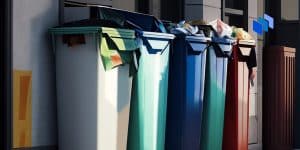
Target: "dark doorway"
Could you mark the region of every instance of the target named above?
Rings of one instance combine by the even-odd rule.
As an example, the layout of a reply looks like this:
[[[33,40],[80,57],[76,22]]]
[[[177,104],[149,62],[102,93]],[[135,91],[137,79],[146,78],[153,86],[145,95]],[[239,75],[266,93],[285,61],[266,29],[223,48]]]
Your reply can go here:
[[[11,0],[2,0],[0,5],[0,29],[1,33],[0,38],[0,68],[1,70],[0,75],[1,85],[0,90],[1,88],[0,97],[0,134],[1,138],[0,143],[0,149],[3,150],[10,150],[11,148],[11,113],[11,105],[12,95],[11,97],[12,90],[12,86],[11,88],[12,82],[11,76],[12,77],[11,71],[12,73],[11,60]]]
[[[291,47],[296,48],[296,77],[299,77],[300,73],[300,67],[298,59],[300,56],[300,41],[299,43],[300,35],[300,4],[298,0],[267,0],[266,5],[265,12],[274,17],[274,29],[267,33],[266,40],[266,47],[273,45],[279,45]],[[294,117],[293,119],[294,123],[294,127],[293,132],[294,140],[293,144],[295,149],[300,149],[300,116],[299,118],[300,112],[300,92],[295,92],[294,111]],[[296,78],[296,90],[294,91],[299,91],[300,87],[300,82],[299,78]]]
[[[137,3],[137,11],[141,13],[148,14],[149,14],[149,0],[138,0]]]
[[[266,7],[265,9],[266,13],[274,17],[274,30],[270,30],[267,34],[266,41],[266,46],[274,45],[278,45],[287,46],[299,49],[300,47],[299,41],[300,25],[300,4],[298,0],[270,0],[266,1]],[[300,93],[297,98],[298,100],[300,96]],[[297,81],[300,86],[300,82]],[[296,65],[296,67],[300,67],[298,66]]]
[[[180,22],[178,21],[184,20],[184,1],[182,0],[161,0],[161,19],[163,20],[175,22]]]

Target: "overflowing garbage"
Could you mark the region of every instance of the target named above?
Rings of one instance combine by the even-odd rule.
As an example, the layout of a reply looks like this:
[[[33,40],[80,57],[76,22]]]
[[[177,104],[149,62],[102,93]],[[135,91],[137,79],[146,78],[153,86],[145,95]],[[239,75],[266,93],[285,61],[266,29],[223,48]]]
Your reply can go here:
[[[182,21],[181,21],[177,24],[172,23],[172,24],[168,23],[167,28],[168,28],[170,33],[175,34],[183,34],[188,35],[201,36],[204,34],[209,37],[213,36],[217,37],[226,38],[231,38],[237,40],[253,40],[253,37],[246,31],[242,28],[237,27],[233,26],[230,26],[219,19],[217,19],[207,23],[206,21],[202,20]],[[213,29],[214,31],[210,30]]]

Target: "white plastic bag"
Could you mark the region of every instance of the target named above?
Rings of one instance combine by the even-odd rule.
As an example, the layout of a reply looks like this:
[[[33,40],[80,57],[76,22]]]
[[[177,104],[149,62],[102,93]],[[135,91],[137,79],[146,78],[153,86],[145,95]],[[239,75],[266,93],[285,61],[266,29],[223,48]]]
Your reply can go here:
[[[217,33],[219,37],[224,37],[226,36],[231,37],[232,33],[232,28],[228,25],[220,20],[221,19],[217,19],[208,23],[210,24],[208,25],[211,25]]]

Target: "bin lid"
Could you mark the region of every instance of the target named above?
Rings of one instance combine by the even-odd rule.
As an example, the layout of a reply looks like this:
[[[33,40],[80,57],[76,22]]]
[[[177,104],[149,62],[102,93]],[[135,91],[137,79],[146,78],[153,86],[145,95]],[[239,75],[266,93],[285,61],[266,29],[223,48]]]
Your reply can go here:
[[[244,45],[255,46],[256,43],[255,40],[239,40],[238,43],[240,45]]]
[[[185,38],[187,42],[190,47],[190,51],[191,50],[195,52],[201,52],[206,51],[204,50],[208,48],[208,43],[210,43],[211,39],[212,38],[209,38],[205,37],[204,33],[203,36],[186,36]]]
[[[121,28],[123,27],[118,28],[120,26],[117,25],[113,23],[111,25],[110,22],[99,20],[82,20],[80,21],[65,23],[64,25],[55,27],[49,29],[49,32],[53,34],[82,34],[101,33],[106,33],[112,36],[117,37],[131,38],[135,38],[135,31],[133,30],[127,29]],[[117,28],[113,28],[116,27],[118,27]]]
[[[206,43],[211,41],[211,38],[210,38],[203,36],[186,36],[186,40],[188,41],[195,42],[205,42]]]
[[[255,40],[239,40],[238,42],[238,46],[240,51],[243,56],[250,56],[252,48],[254,48],[256,43]]]
[[[80,20],[69,22],[67,22],[62,25],[58,26],[59,27],[75,27],[92,26],[101,26],[105,27],[120,28],[127,28],[125,27],[120,25],[113,21],[108,20],[94,19],[82,19],[84,20]]]
[[[73,35],[77,36],[79,34],[94,34],[102,38],[98,38],[101,49],[100,53],[105,70],[109,70],[121,65],[128,63],[128,64],[132,63],[132,53],[126,53],[128,52],[137,50],[139,47],[134,30],[114,28],[110,27],[106,27],[100,26],[103,24],[88,24],[90,23],[80,21],[75,23],[68,23],[64,25],[49,29],[50,34],[59,35]]]
[[[206,37],[211,37],[217,35],[216,31],[214,29],[211,25],[198,25],[197,26],[199,29],[200,31],[201,29]]]
[[[171,40],[175,38],[176,37],[172,34],[165,33],[153,32],[142,32],[142,36],[148,38],[153,38],[162,39],[166,39]]]
[[[216,37],[212,37],[212,42],[220,44],[229,45],[235,44],[234,43],[237,41],[231,38],[225,38],[227,37],[222,38]]]
[[[176,37],[172,34],[163,33],[151,32],[142,32],[141,35],[140,35],[143,42],[143,45],[145,45],[150,53],[164,52],[166,48],[170,45],[170,40],[174,39]]]
[[[88,34],[95,33],[93,34],[100,33],[107,33],[112,36],[117,37],[131,38],[135,38],[135,32],[132,30],[124,29],[120,29],[104,27],[98,27],[89,26],[85,27],[57,27],[49,29],[49,32],[53,34],[59,35],[68,34]]]

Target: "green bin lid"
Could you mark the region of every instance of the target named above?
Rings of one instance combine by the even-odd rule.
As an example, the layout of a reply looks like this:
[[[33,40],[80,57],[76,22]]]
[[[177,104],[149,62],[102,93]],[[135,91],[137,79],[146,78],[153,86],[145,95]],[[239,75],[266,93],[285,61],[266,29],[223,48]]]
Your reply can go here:
[[[137,50],[139,47],[137,40],[136,42],[135,30],[106,27],[98,26],[96,25],[98,24],[82,24],[84,25],[74,22],[76,23],[70,24],[66,26],[62,26],[56,27],[49,29],[50,34],[54,35],[58,35],[91,34],[96,34],[100,36],[99,40],[101,40],[101,49],[100,54],[102,58],[103,63],[105,70],[109,70],[115,67],[125,63],[131,63],[132,53],[128,53],[128,52]],[[123,59],[116,62],[115,60],[118,56],[118,59]],[[84,26],[86,25],[91,25],[89,26]],[[85,23],[87,22],[82,22]]]

